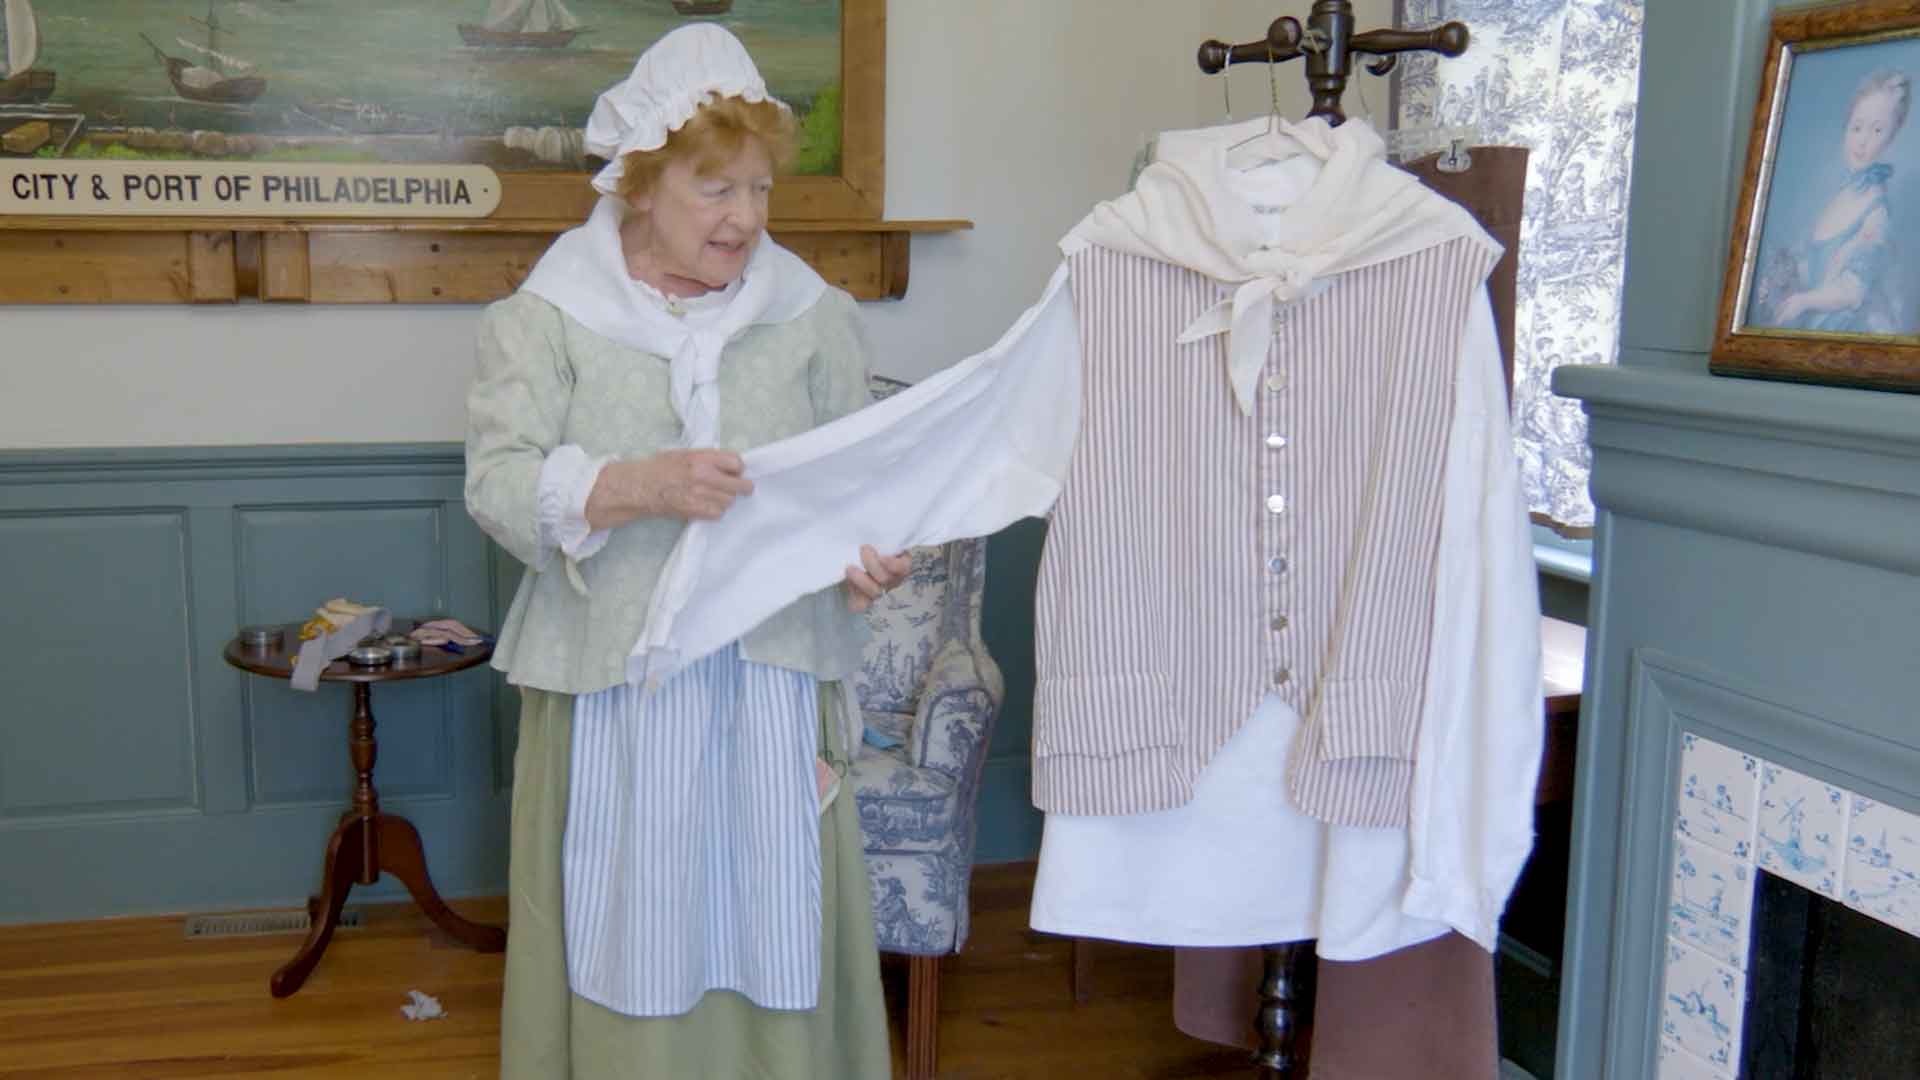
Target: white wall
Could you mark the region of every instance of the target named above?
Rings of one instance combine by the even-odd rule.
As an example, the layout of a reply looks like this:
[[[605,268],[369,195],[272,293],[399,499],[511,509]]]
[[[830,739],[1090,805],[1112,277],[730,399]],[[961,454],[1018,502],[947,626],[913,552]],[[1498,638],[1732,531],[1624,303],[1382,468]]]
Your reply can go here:
[[[907,299],[864,305],[881,374],[919,378],[991,343],[1037,296],[1058,257],[1053,243],[1094,203],[1123,191],[1134,154],[1150,132],[1222,120],[1221,83],[1200,73],[1193,57],[1202,39],[1256,40],[1275,15],[1306,12],[1302,0],[890,0],[888,32],[887,217],[972,219],[972,231],[916,238]],[[459,440],[476,306],[290,306],[249,304],[220,307],[0,307],[0,448],[215,445]],[[1270,95],[1264,66],[1236,68],[1232,85],[1236,115],[1258,113]],[[1297,117],[1308,100],[1297,61],[1279,69],[1283,106]],[[1361,29],[1389,24],[1392,0],[1358,0]],[[1385,109],[1385,84],[1364,75],[1373,109]],[[1350,87],[1347,105],[1358,112],[1361,96]]]

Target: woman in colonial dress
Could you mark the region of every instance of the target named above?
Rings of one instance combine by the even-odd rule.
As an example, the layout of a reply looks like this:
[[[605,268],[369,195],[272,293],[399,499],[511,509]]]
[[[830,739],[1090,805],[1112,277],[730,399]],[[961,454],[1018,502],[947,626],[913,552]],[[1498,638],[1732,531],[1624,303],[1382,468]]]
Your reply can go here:
[[[593,180],[603,197],[586,223],[559,238],[518,292],[485,311],[469,404],[466,504],[483,529],[526,566],[493,660],[523,697],[512,796],[509,939],[501,1034],[502,1077],[676,1080],[881,1080],[890,1069],[868,884],[852,798],[838,793],[851,752],[847,677],[859,666],[866,604],[906,576],[906,558],[850,551],[846,583],[800,598],[733,644],[653,686],[633,653],[666,558],[688,521],[715,518],[753,491],[737,452],[799,433],[858,409],[868,400],[866,355],[855,302],[765,235],[772,177],[793,152],[795,125],[736,38],[710,23],[670,32],[640,57],[630,77],[597,99],[585,145],[610,163]]]

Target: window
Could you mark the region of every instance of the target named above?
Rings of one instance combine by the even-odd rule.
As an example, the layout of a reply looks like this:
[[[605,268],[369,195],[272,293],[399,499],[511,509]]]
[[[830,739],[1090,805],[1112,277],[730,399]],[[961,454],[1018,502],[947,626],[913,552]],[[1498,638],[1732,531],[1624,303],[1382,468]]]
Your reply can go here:
[[[1551,370],[1566,363],[1611,363],[1617,358],[1632,145],[1637,101],[1643,0],[1399,0],[1399,25],[1418,29],[1457,19],[1469,26],[1473,42],[1465,55],[1451,60],[1420,53],[1404,58],[1397,98],[1397,127],[1470,127],[1482,144],[1528,146],[1530,154],[1515,320],[1514,420],[1525,489],[1534,518],[1564,537],[1590,537],[1593,513],[1586,482],[1591,458],[1580,404],[1550,393]],[[1537,545],[1544,570],[1576,556],[1591,544]]]

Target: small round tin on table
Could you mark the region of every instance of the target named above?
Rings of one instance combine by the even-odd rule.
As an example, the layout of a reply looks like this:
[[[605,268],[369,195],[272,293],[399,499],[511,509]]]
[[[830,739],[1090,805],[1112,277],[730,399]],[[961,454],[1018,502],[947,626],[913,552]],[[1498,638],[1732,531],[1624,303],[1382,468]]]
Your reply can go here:
[[[284,628],[277,625],[258,625],[243,627],[236,638],[243,647],[252,650],[266,650],[277,649],[284,643]]]
[[[361,645],[349,651],[347,657],[349,664],[356,667],[379,667],[391,664],[394,658],[393,650],[384,645]]]
[[[391,634],[383,639],[384,646],[389,649],[393,663],[414,663],[420,659],[421,647],[418,642],[404,635]]]

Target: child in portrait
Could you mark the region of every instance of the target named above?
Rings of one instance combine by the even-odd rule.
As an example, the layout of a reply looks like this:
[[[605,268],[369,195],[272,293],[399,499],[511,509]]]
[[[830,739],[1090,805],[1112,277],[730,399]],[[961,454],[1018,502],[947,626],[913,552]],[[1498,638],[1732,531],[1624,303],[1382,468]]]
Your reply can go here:
[[[1764,243],[1753,288],[1749,325],[1866,335],[1902,335],[1916,331],[1916,305],[1906,282],[1904,260],[1914,253],[1900,251],[1903,216],[1896,216],[1896,200],[1890,196],[1895,167],[1888,159],[1909,113],[1913,78],[1905,71],[1879,67],[1858,82],[1847,104],[1837,143],[1828,142],[1845,177],[1824,204],[1782,205],[1817,189],[1801,182],[1819,175],[1815,168],[1776,169],[1768,202],[1767,241],[1782,231],[1792,238],[1783,243]],[[1782,127],[1781,167],[1790,166],[1797,147],[1786,145],[1795,118],[1792,101]],[[1816,73],[1809,69],[1796,75],[1805,80]],[[1820,142],[1832,138],[1822,131]]]

